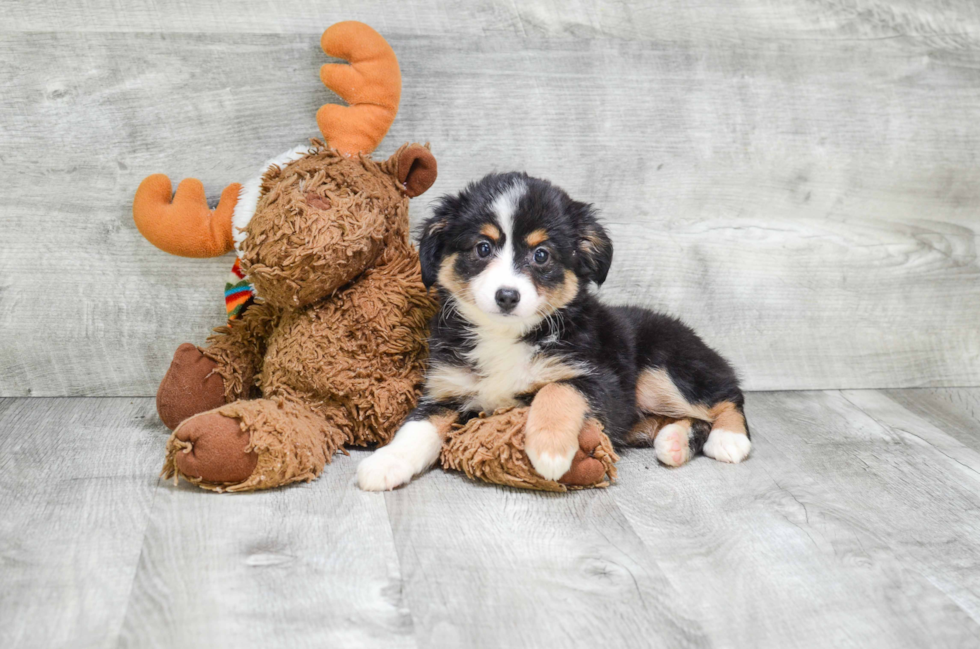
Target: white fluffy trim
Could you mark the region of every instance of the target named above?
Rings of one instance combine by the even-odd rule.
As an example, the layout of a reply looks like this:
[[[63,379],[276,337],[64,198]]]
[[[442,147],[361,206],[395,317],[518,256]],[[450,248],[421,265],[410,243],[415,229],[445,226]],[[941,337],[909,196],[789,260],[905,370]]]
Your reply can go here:
[[[254,215],[261,193],[261,180],[270,167],[275,165],[281,168],[288,164],[305,156],[311,150],[308,144],[295,147],[273,158],[264,164],[258,175],[243,184],[234,210],[232,219],[234,244],[237,254],[241,255],[241,245],[246,236],[245,229]]]

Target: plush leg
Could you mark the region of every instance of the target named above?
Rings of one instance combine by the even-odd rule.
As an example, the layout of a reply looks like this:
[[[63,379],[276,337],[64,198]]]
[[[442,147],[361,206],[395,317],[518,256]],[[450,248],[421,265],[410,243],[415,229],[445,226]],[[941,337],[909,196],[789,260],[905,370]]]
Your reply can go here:
[[[156,400],[159,417],[168,428],[172,430],[189,417],[208,411],[225,404],[225,390],[222,376],[216,371],[217,363],[203,354],[193,344],[185,343],[178,347],[168,370],[158,389]]]
[[[500,410],[490,416],[472,419],[463,426],[450,431],[441,453],[441,462],[444,469],[463,471],[468,477],[496,484],[520,488],[553,491],[591,487],[606,487],[616,476],[615,462],[619,459],[598,420],[587,418],[577,434],[578,446],[572,457],[570,469],[558,480],[545,479],[534,468],[525,450],[525,430],[529,417],[530,407]]]
[[[256,398],[258,394],[255,384],[255,377],[260,373],[266,349],[266,341],[280,320],[281,312],[270,303],[257,303],[251,305],[245,312],[241,319],[215,329],[215,333],[208,339],[208,346],[201,350],[207,357],[216,363],[216,371],[223,379],[225,402],[230,403],[238,400]]]
[[[186,420],[173,433],[168,443],[167,455],[162,473],[165,478],[180,476],[204,488],[219,491],[246,491],[276,487],[298,481],[308,481],[317,478],[332,456],[347,440],[339,429],[301,403],[279,399],[259,399],[251,401],[237,401]]]

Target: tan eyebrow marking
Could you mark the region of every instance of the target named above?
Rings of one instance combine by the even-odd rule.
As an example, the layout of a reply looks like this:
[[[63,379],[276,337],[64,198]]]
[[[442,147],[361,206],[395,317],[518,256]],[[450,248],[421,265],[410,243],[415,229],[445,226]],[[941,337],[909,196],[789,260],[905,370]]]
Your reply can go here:
[[[496,242],[501,238],[501,233],[499,229],[494,225],[490,223],[486,223],[481,227],[480,233],[485,236],[492,239]]]
[[[530,233],[526,238],[527,244],[531,247],[535,247],[548,240],[548,233],[543,229],[537,229]]]

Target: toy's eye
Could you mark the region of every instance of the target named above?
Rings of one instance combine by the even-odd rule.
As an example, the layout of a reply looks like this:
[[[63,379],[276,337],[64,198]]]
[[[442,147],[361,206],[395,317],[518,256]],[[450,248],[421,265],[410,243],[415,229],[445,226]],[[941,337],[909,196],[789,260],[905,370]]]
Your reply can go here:
[[[476,246],[476,252],[480,258],[485,258],[491,253],[492,249],[490,244],[486,241],[479,241]]]
[[[535,263],[539,264],[543,264],[547,262],[550,256],[548,250],[544,248],[539,248],[534,251],[533,259]]]

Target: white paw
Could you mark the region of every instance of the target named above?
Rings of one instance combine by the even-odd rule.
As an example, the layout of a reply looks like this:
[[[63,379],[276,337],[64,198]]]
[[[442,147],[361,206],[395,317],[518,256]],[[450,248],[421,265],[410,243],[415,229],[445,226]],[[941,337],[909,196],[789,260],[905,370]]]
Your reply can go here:
[[[668,466],[675,467],[683,465],[690,459],[689,432],[688,428],[676,423],[667,425],[657,433],[654,443],[654,447],[658,460]]]
[[[716,460],[731,463],[739,463],[748,456],[751,448],[751,443],[747,435],[722,429],[713,429],[710,434],[703,448],[704,454]]]
[[[576,452],[578,449],[577,445],[564,455],[557,455],[547,451],[539,453],[529,447],[526,451],[533,467],[544,479],[556,481],[569,471]]]
[[[357,474],[358,484],[361,489],[367,491],[381,491],[392,490],[409,482],[414,474],[413,466],[407,459],[387,449],[381,449],[366,458],[358,465]]]

